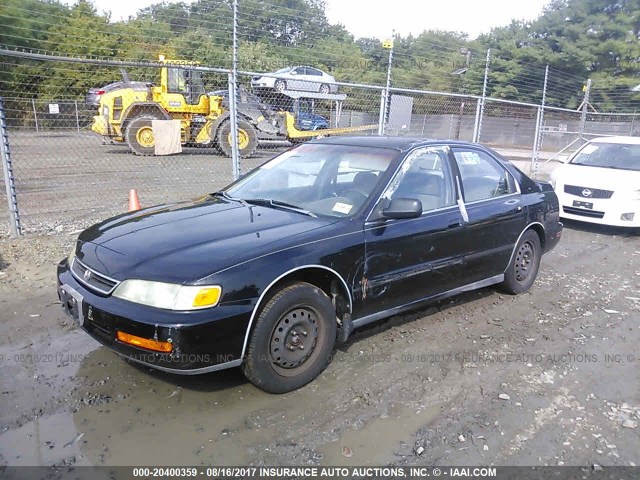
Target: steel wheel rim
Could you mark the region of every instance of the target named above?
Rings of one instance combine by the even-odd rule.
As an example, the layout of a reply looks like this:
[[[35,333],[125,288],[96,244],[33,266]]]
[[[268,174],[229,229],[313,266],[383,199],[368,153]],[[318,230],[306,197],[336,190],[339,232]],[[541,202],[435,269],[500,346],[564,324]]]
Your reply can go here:
[[[249,144],[249,136],[245,130],[240,128],[238,130],[238,146],[241,150],[246,148]],[[232,135],[233,134],[229,133],[228,138],[228,142],[231,146],[233,144]]]
[[[292,376],[297,374],[310,363],[309,360],[317,350],[318,339],[321,335],[319,315],[316,310],[306,305],[302,305],[293,308],[280,317],[273,329],[269,343],[269,355],[273,366],[282,376]]]
[[[532,272],[535,255],[535,248],[531,242],[524,242],[519,248],[516,254],[515,263],[515,277],[517,281],[522,282],[528,279]]]
[[[137,130],[136,135],[136,139],[137,143],[143,147],[148,148],[154,146],[154,140],[153,131],[150,126],[143,126]]]

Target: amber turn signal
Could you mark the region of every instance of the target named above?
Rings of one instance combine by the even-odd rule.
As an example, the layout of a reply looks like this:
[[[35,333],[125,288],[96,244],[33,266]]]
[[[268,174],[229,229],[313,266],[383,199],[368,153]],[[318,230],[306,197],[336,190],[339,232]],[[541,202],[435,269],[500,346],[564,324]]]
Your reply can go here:
[[[117,331],[117,339],[122,342],[127,344],[146,349],[159,352],[168,353],[172,351],[172,343],[150,339],[147,339],[126,333],[121,331]]]

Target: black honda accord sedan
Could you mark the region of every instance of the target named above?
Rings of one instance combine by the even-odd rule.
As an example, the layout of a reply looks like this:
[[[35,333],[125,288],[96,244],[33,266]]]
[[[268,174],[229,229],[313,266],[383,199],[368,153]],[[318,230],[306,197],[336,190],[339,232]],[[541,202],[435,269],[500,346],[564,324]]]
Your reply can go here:
[[[168,372],[191,375],[240,366],[248,379],[261,389],[276,393],[291,391],[311,381],[327,367],[336,342],[345,342],[353,329],[458,293],[496,284],[513,294],[529,290],[537,275],[541,257],[558,243],[562,232],[557,197],[549,184],[534,182],[492,150],[476,144],[418,139],[373,137],[334,137],[307,142],[270,160],[222,190],[193,201],[154,207],[111,218],[80,233],[74,253],[58,266],[59,295],[64,308],[89,335],[125,357]]]

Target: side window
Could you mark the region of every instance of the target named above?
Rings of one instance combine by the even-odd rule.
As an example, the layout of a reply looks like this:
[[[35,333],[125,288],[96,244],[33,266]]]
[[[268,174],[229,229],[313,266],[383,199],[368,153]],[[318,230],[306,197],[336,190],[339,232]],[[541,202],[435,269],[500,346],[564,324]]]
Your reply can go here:
[[[393,180],[386,195],[392,198],[409,198],[421,200],[423,212],[454,205],[455,201],[453,182],[448,161],[447,149],[443,147],[427,147],[418,149],[410,153],[404,161],[398,176]]]
[[[516,192],[515,182],[510,174],[497,161],[487,154],[479,150],[472,150],[454,149],[453,152],[460,171],[465,202],[471,202],[498,197]]]
[[[294,72],[298,75],[305,75],[306,73],[306,68],[304,67],[299,67],[294,70]]]
[[[181,68],[168,68],[168,91],[175,93],[183,93],[187,91],[187,84],[185,70]]]
[[[308,75],[321,76],[322,74],[322,72],[314,68],[308,67],[307,67],[306,71]]]

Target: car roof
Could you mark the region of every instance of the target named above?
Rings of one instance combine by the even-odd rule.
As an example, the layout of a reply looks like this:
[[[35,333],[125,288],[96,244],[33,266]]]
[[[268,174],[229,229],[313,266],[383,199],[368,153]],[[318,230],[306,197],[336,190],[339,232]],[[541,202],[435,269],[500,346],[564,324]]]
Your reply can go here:
[[[418,146],[439,145],[444,144],[454,146],[479,146],[479,145],[461,141],[450,140],[427,139],[419,137],[406,137],[376,136],[337,136],[311,140],[312,141],[306,143],[369,147],[394,149],[400,151],[406,151]]]
[[[591,139],[590,142],[606,143],[617,144],[627,144],[640,145],[640,137],[630,136],[613,136],[609,137],[599,137]]]

